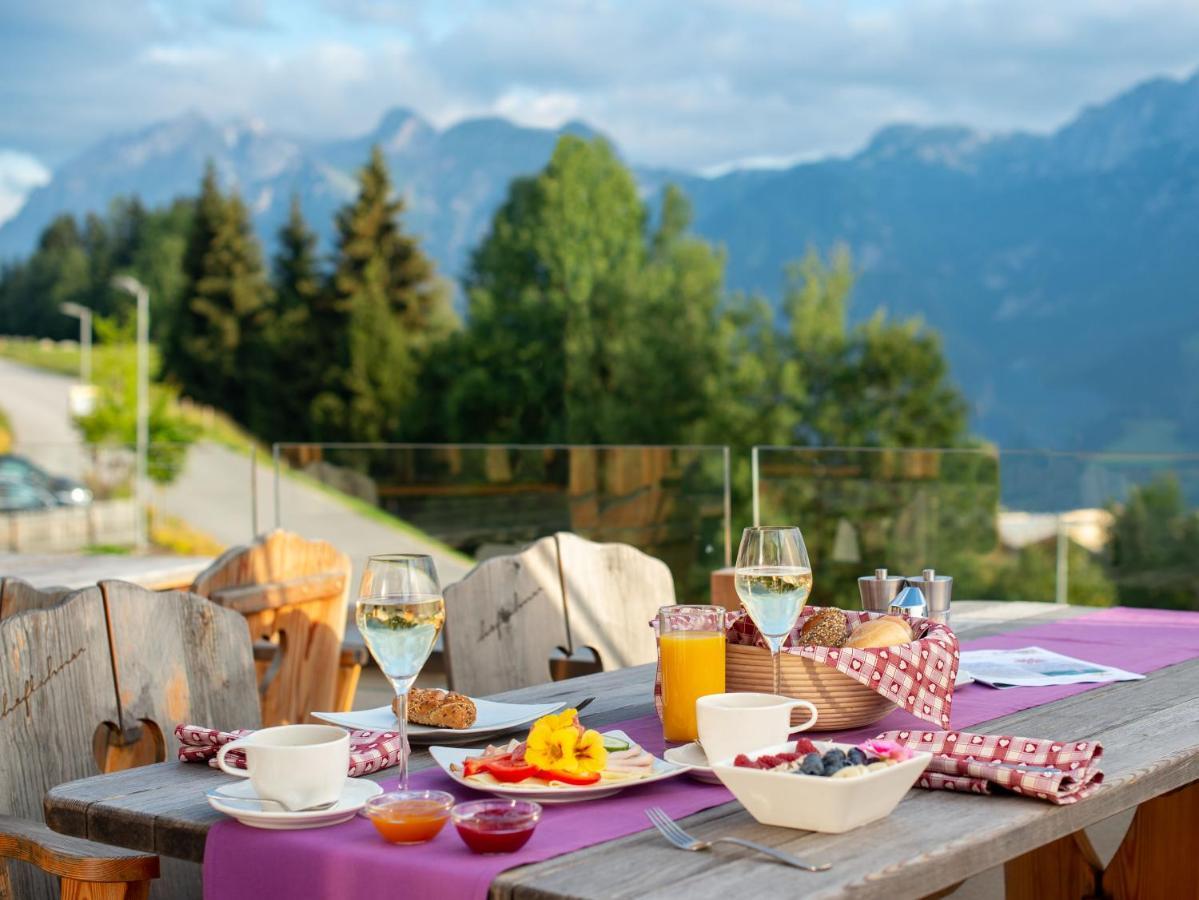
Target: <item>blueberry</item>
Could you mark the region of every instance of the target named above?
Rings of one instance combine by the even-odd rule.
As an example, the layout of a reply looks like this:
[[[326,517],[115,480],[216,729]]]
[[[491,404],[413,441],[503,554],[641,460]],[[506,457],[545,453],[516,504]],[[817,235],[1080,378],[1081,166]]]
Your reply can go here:
[[[823,761],[819,753],[813,752],[808,754],[804,757],[799,770],[802,774],[818,776],[822,776],[825,774]]]
[[[826,769],[833,763],[838,768],[845,766],[847,760],[844,752],[838,748],[834,748],[827,751],[822,758]]]
[[[866,754],[859,748],[855,747],[850,749],[847,755],[848,762],[852,765],[864,765],[867,760]]]

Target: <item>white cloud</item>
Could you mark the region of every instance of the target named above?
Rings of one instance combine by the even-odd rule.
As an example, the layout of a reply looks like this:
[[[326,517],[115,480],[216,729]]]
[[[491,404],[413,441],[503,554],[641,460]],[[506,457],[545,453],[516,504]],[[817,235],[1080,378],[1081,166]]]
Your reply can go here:
[[[904,0],[468,0],[453,4],[423,0],[257,0],[250,28],[231,24],[231,0],[204,0],[169,7],[146,0],[55,0],[58,14],[37,20],[36,6],[0,13],[0,95],[6,98],[0,145],[21,146],[49,159],[78,150],[102,136],[194,108],[212,117],[259,115],[270,127],[317,138],[365,132],[389,106],[408,105],[441,126],[468,115],[503,114],[529,124],[555,125],[568,118],[580,118],[612,136],[631,160],[704,169],[752,158],[788,159],[849,152],[891,121],[960,122],[990,131],[1054,128],[1080,109],[1151,75],[1187,73],[1199,64],[1199,5],[1193,0]],[[63,9],[81,10],[73,20]]]
[[[0,225],[16,215],[24,203],[30,191],[50,181],[51,172],[34,157],[26,153],[17,151],[0,149]]]

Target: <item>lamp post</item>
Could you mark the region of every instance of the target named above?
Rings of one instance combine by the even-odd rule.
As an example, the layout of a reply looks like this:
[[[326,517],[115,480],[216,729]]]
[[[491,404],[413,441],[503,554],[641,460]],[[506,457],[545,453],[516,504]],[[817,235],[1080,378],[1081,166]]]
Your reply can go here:
[[[147,476],[149,388],[148,331],[149,323],[148,290],[136,279],[126,274],[113,279],[114,286],[131,294],[137,299],[137,328],[136,445],[135,476],[137,549],[142,550],[146,547]]]
[[[92,363],[92,311],[88,308],[72,302],[65,302],[60,305],[60,310],[63,314],[78,318],[80,322],[80,343],[81,349],[80,380],[83,385],[91,383]]]

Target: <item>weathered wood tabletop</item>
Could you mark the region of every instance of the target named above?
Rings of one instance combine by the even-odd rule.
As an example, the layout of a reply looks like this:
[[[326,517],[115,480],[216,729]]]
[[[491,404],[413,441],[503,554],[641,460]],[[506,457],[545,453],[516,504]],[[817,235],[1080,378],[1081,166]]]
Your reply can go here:
[[[734,848],[699,854],[674,851],[653,829],[504,873],[493,883],[492,896],[501,898],[656,897],[724,898],[751,890],[753,896],[916,898],[947,888],[970,876],[1070,836],[1082,828],[1199,780],[1199,662],[1199,658],[1157,671],[1141,681],[1101,686],[1076,696],[973,726],[978,731],[1103,741],[1105,786],[1084,802],[1060,807],[1012,796],[983,797],[913,790],[890,817],[843,835],[825,835],[758,825],[735,801],[685,819],[686,827],[702,838],[734,834],[784,849],[806,860],[832,862],[832,870],[814,875],[800,872]],[[166,764],[86,779],[55,787],[46,797],[47,823],[60,832],[188,860],[201,860],[207,829],[221,817],[204,802],[203,791],[228,778],[205,766]],[[514,691],[501,696],[515,700],[573,700],[594,694],[587,721],[598,726],[651,712],[652,667],[644,666]],[[965,639],[1000,633],[1042,621],[1088,614],[1083,608],[1023,603],[957,603],[954,628]],[[427,752],[414,754],[414,770],[432,764]]]
[[[0,575],[20,578],[37,588],[64,587],[75,589],[88,587],[107,580],[127,581],[153,590],[184,589],[213,561],[210,557],[152,555],[60,554],[14,554],[0,553]]]

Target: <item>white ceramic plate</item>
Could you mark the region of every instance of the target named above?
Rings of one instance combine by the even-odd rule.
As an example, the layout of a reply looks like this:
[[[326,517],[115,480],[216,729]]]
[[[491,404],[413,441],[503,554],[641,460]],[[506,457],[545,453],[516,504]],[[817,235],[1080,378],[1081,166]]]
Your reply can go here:
[[[543,716],[564,708],[566,703],[521,704],[505,703],[473,698],[476,708],[476,721],[471,727],[464,729],[441,728],[408,723],[408,738],[413,744],[427,745],[435,742],[443,745],[469,743],[514,729],[530,723]],[[371,730],[394,731],[398,724],[390,705],[373,709],[344,712],[313,712],[314,717],[328,723],[354,730]]]
[[[686,767],[674,764],[654,757],[653,774],[645,778],[614,783],[575,787],[554,787],[515,784],[504,788],[483,786],[462,777],[461,773],[452,771],[450,766],[457,763],[460,767],[467,757],[480,755],[483,748],[464,748],[440,746],[432,746],[430,752],[436,762],[449,777],[464,787],[506,799],[529,799],[545,804],[578,802],[610,796],[628,788],[649,784],[679,775],[687,771]],[[604,731],[604,735],[632,742],[622,730]]]
[[[674,764],[687,767],[687,774],[699,781],[717,784],[721,783],[708,761],[701,745],[696,741],[667,749],[663,754],[665,760]]]
[[[347,778],[342,795],[334,805],[326,809],[291,812],[283,809],[273,802],[261,800],[248,780],[240,780],[205,792],[209,804],[219,812],[229,816],[250,827],[274,830],[294,830],[329,826],[342,823],[354,817],[370,798],[382,793],[382,789],[377,783],[361,778]]]
[[[955,679],[955,687],[960,687],[966,685],[975,683],[975,679],[963,668],[959,666]]]

